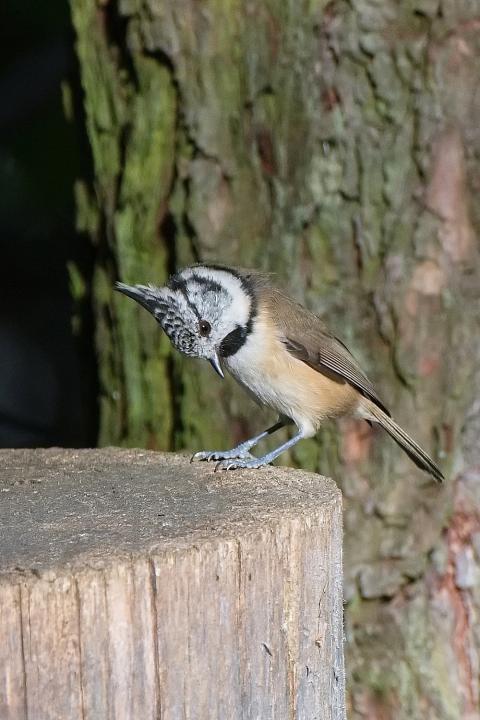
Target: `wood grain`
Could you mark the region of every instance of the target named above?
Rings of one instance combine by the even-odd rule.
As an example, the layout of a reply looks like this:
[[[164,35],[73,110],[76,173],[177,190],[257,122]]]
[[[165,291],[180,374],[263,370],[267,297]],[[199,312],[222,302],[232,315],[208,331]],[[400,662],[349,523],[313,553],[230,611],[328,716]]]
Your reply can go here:
[[[317,475],[277,468],[214,475],[212,466],[189,464],[184,456],[111,449],[101,450],[0,451],[1,528],[0,589],[0,717],[4,720],[129,720],[300,719],[345,720],[344,691],[341,562],[341,496],[333,483]]]

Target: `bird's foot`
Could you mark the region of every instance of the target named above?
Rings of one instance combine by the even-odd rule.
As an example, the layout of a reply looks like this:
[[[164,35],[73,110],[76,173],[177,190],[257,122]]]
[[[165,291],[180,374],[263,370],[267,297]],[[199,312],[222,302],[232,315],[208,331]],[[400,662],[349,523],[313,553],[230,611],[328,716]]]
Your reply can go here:
[[[194,454],[191,458],[191,462],[198,460],[201,461],[227,461],[237,459],[243,459],[247,460],[251,459],[255,460],[255,459],[248,450],[238,447],[225,451],[201,451]]]
[[[266,462],[264,458],[256,458],[250,455],[250,458],[226,459],[222,459],[215,467],[215,472],[218,470],[224,470],[245,469],[243,468],[254,469],[259,468],[268,464],[268,459]]]

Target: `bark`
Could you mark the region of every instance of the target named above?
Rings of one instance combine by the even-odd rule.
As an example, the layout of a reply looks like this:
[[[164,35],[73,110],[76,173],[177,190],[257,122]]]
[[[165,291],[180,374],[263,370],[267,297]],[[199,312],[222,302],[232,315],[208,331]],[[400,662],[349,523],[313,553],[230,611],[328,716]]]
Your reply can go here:
[[[176,356],[149,316],[111,292],[113,279],[162,283],[171,268],[205,258],[265,268],[278,272],[278,282],[307,305],[322,314],[363,363],[397,420],[442,463],[448,479],[444,489],[431,485],[390,440],[352,419],[324,429],[317,439],[299,445],[290,462],[336,477],[345,495],[346,620],[350,718],[447,719],[479,716],[477,675],[480,640],[475,627],[480,601],[480,511],[478,434],[480,430],[478,207],[480,137],[478,80],[480,69],[480,7],[462,0],[414,0],[407,2],[364,0],[274,0],[246,3],[235,0],[132,0],[95,4],[93,0],[71,0],[95,180],[77,187],[80,226],[88,230],[99,248],[94,285],[101,388],[101,443],[196,449],[232,444],[264,424],[232,382],[218,382],[208,368]]]

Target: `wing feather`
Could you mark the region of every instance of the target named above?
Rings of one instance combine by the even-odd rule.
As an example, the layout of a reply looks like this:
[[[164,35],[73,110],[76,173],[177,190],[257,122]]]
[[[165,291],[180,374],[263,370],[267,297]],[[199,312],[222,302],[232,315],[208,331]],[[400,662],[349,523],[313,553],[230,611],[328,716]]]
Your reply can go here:
[[[321,319],[277,290],[270,288],[262,292],[262,301],[269,305],[281,332],[281,339],[287,349],[293,356],[307,364],[313,369],[330,377],[339,382],[347,382],[354,387],[363,395],[368,398],[390,416],[390,413],[378,396],[372,384],[346,346],[340,340],[330,333]]]

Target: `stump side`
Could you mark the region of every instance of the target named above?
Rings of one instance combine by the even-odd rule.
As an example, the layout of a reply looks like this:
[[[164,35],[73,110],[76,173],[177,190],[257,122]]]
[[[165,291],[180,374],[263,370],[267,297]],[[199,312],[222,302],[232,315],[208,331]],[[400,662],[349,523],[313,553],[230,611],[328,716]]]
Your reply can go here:
[[[340,494],[333,483],[318,476],[282,468],[214,475],[212,466],[190,464],[183,456],[110,449],[91,451],[0,451],[1,528],[0,595],[0,716],[6,720],[34,718],[79,720],[152,718],[210,720],[232,718],[344,718],[344,696],[341,567],[342,520]]]

